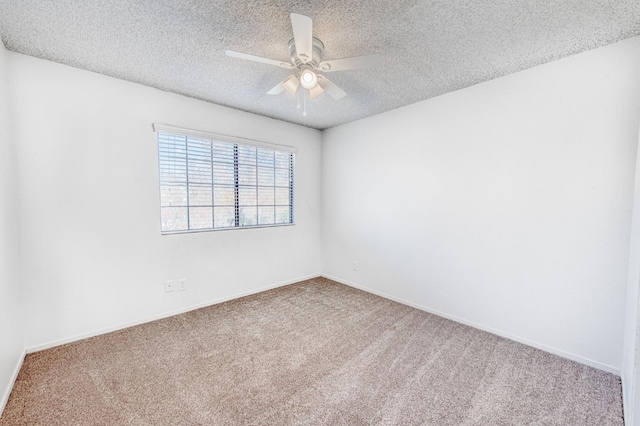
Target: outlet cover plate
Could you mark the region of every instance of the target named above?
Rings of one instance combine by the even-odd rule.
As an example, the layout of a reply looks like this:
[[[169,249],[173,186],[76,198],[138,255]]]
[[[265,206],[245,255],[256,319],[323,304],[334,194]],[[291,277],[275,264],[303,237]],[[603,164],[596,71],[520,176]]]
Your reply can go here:
[[[186,283],[186,279],[179,279],[178,282],[178,291],[183,291],[187,290]]]

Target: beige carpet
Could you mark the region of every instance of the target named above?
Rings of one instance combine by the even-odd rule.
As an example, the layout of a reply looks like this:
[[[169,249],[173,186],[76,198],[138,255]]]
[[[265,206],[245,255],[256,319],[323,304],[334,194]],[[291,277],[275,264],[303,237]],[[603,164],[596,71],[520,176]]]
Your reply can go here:
[[[327,280],[318,278],[185,314],[28,355],[1,420],[0,425],[279,425],[302,424],[357,425],[365,424],[438,425],[622,425],[621,388],[619,377]]]

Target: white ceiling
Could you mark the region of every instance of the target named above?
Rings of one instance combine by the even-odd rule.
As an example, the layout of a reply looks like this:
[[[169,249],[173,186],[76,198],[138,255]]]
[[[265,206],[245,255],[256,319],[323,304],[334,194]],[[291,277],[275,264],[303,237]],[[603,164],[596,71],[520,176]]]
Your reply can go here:
[[[640,0],[366,0],[320,0],[316,1],[288,0],[0,0],[0,35],[8,49],[219,104],[319,129],[327,128],[426,99],[640,34]],[[226,48],[288,62],[287,42],[292,38],[289,15],[292,11],[313,18],[314,35],[325,43],[324,60],[376,53],[384,55],[383,66],[373,69],[330,73],[331,80],[347,92],[347,97],[337,101],[325,94],[307,102],[308,117],[304,117],[296,107],[296,100],[286,91],[275,97],[265,93],[288,75],[288,70],[225,56]]]

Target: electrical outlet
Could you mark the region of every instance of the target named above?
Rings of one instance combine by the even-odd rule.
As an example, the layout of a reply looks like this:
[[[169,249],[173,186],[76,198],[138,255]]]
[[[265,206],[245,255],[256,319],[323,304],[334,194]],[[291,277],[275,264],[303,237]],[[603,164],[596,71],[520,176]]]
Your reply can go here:
[[[358,263],[357,261],[353,261],[352,263],[352,267],[353,271],[358,271]]]
[[[165,281],[165,292],[173,292],[174,290],[175,285],[173,281]]]
[[[187,290],[186,283],[186,279],[179,279],[178,282],[178,291],[183,291]]]

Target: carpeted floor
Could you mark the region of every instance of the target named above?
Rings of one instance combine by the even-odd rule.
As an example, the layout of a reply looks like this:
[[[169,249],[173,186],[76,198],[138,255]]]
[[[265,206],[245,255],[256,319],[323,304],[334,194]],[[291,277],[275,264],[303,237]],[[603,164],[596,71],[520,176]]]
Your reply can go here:
[[[436,425],[622,425],[621,385],[618,377],[337,283],[318,278],[165,319],[28,355],[0,421],[0,425],[277,425],[304,424],[353,425],[369,424]]]

